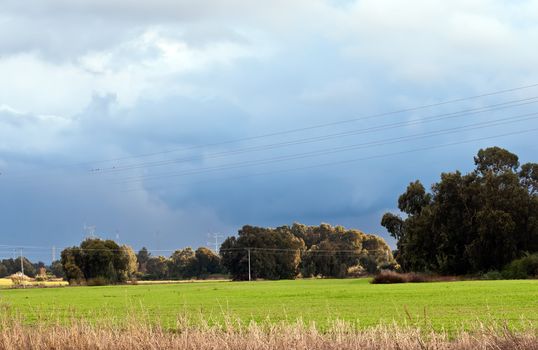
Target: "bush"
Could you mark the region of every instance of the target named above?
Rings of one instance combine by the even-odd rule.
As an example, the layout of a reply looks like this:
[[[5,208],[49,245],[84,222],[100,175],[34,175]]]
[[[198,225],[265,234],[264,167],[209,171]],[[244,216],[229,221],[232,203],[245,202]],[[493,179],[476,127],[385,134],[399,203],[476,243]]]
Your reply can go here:
[[[416,283],[429,282],[433,281],[433,279],[422,274],[412,273],[400,273],[393,271],[385,270],[375,275],[371,282],[373,284],[380,284],[403,283]]]
[[[502,273],[496,270],[491,270],[493,271],[489,271],[481,276],[482,279],[487,280],[499,280],[503,279],[503,277]]]
[[[90,286],[103,286],[108,285],[110,281],[104,277],[99,276],[87,280],[87,285]]]
[[[392,271],[386,270],[388,271],[382,271],[374,276],[374,277],[371,282],[373,284],[381,284],[402,283],[406,283],[408,282],[406,274],[404,274]]]
[[[502,272],[502,277],[506,279],[521,279],[534,278],[538,277],[538,253],[534,253],[513,261],[504,268]]]
[[[36,275],[35,277],[35,281],[38,282],[43,282],[48,280],[49,279],[47,275]]]
[[[422,274],[412,273],[409,273],[405,274],[407,277],[407,282],[412,283],[420,283],[433,281],[433,279]]]
[[[30,280],[31,279],[27,276],[19,272],[10,276],[10,278],[14,286],[20,286],[24,284],[25,284],[25,282]]]

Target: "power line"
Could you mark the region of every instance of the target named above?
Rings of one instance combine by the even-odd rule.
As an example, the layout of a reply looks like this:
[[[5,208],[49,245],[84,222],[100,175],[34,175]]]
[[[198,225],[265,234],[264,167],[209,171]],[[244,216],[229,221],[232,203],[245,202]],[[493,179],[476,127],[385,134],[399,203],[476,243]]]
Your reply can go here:
[[[228,180],[248,178],[256,176],[264,176],[311,169],[321,167],[336,166],[367,160],[379,159],[389,157],[415,153],[459,145],[466,144],[474,142],[487,140],[510,136],[518,135],[538,131],[538,128],[533,128],[500,134],[461,141],[435,145],[426,147],[422,147],[403,151],[388,153],[365,157],[316,164],[312,165],[258,173],[253,173],[246,175],[225,178],[217,179],[216,180]],[[134,188],[125,190],[122,192],[130,192],[145,191],[149,188]],[[215,181],[215,178],[212,180],[198,181],[194,183],[205,183]],[[148,189],[154,189],[157,187],[153,186]],[[186,185],[184,184],[175,184],[178,185]],[[167,185],[167,189],[171,188]]]
[[[313,151],[256,160],[250,160],[228,164],[229,165],[202,168],[181,172],[166,173],[143,176],[126,177],[114,182],[119,184],[137,182],[143,180],[151,180],[188,175],[247,167],[252,166],[271,164],[278,162],[301,159],[359,149],[364,148],[375,147],[430,137],[454,133],[467,130],[471,130],[479,128],[503,125],[535,119],[538,112],[534,112],[511,117],[498,119],[490,121],[465,125],[464,126],[442,129],[430,132],[399,137],[393,137],[382,140],[324,149]]]
[[[322,249],[302,247],[303,248],[276,248],[254,247],[251,246],[247,247],[225,248],[218,249],[221,252],[233,252],[249,250],[267,253],[295,253],[299,252],[318,253],[328,253],[351,254],[362,254],[366,251],[371,252],[383,252],[387,250],[383,249],[367,249],[363,248],[357,249]],[[92,248],[67,247],[62,250],[73,248],[78,251],[85,252],[95,252],[104,251],[121,252],[125,250],[121,249]],[[148,252],[159,253],[157,252],[168,253],[173,253],[178,249],[148,249]],[[20,253],[18,257],[24,256],[22,253],[23,248],[19,248]]]
[[[454,112],[444,113],[409,121],[396,122],[341,132],[275,143],[248,147],[218,152],[206,155],[201,155],[172,159],[156,161],[143,162],[120,166],[116,166],[105,168],[94,168],[89,171],[95,174],[112,173],[143,168],[171,165],[190,161],[206,159],[221,158],[226,156],[258,151],[263,151],[283,147],[319,142],[341,137],[353,136],[410,126],[456,118],[488,112],[538,103],[538,96],[528,98],[510,101],[502,103],[486,106],[479,108],[467,109]]]
[[[285,130],[253,136],[218,142],[166,150],[155,152],[138,154],[122,157],[112,158],[101,160],[90,161],[71,164],[71,166],[103,163],[130,159],[147,157],[175,152],[223,145],[271,137],[296,133],[304,131],[351,123],[358,121],[415,111],[450,104],[478,99],[527,89],[538,87],[537,83],[522,86],[494,91],[486,93],[449,100],[402,109],[385,112],[343,120],[332,122]]]
[[[363,120],[413,111],[460,102],[477,99],[485,97],[492,96],[538,87],[538,83],[528,85],[485,93],[477,95],[471,96],[434,103],[387,112],[374,114],[356,118],[321,124],[300,128],[292,129],[249,137],[215,143],[194,146],[186,148],[181,148],[157,152],[142,154],[110,159],[82,162],[61,166],[57,166],[56,168],[68,167],[78,165],[103,163],[122,160],[139,158],[174,152],[181,150],[187,150],[240,142],[250,140],[265,138],[273,136],[290,134],[302,131],[315,129]],[[519,101],[529,100],[534,98],[533,97],[525,99],[510,101],[498,104],[496,106],[513,103]]]

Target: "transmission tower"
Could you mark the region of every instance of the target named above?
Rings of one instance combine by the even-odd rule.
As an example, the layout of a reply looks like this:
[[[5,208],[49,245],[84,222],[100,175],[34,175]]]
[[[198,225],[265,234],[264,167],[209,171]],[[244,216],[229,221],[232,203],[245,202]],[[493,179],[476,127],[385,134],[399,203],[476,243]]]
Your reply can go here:
[[[95,239],[96,237],[95,233],[96,229],[96,226],[94,225],[86,226],[88,225],[84,224],[83,228],[85,232],[85,239]]]
[[[219,233],[208,233],[208,238],[209,236],[210,240],[207,244],[209,246],[213,246],[214,248],[214,252],[217,253],[218,253],[219,249],[219,239],[224,237],[225,236]]]

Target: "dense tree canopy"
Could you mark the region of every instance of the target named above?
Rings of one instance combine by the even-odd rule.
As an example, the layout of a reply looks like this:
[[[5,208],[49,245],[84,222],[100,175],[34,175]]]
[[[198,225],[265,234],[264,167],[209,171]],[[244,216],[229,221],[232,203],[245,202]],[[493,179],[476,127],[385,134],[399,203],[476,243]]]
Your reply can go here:
[[[126,247],[121,247],[115,242],[111,240],[91,239],[87,239],[81,243],[80,247],[73,247],[64,249],[61,254],[61,262],[67,278],[70,281],[82,282],[97,279],[102,279],[110,283],[121,282],[127,280],[132,272],[136,262],[133,264],[133,257],[136,258],[130,249]]]
[[[191,247],[188,247],[183,249],[177,250],[171,256],[168,264],[170,277],[175,278],[189,278],[194,275],[193,271],[193,263],[196,258],[195,253]]]
[[[293,235],[288,226],[284,226],[273,229],[269,228],[256,227],[246,225],[238,233],[238,237],[233,236],[226,239],[221,246],[220,253],[222,257],[222,263],[236,280],[244,280],[248,279],[248,252],[250,249],[251,270],[252,278],[275,279],[290,279],[295,277],[299,271],[300,255],[304,248],[304,242],[299,238]]]
[[[333,227],[327,224],[322,224],[318,226],[308,226],[300,224],[275,228],[268,228],[245,226],[240,230],[237,237],[230,237],[223,242],[220,251],[223,265],[228,269],[234,279],[244,280],[248,278],[248,254],[250,250],[251,270],[252,278],[277,279],[290,279],[301,275],[306,276],[343,277],[351,275],[351,271],[374,272],[381,267],[391,268],[396,265],[389,247],[381,238],[355,230],[347,230],[341,226]]]
[[[457,171],[450,173],[443,173],[439,182],[432,185],[430,194],[426,192],[423,185],[418,181],[411,183],[398,200],[398,208],[407,215],[405,219],[391,213],[386,213],[383,217],[381,223],[398,241],[397,259],[404,269],[418,271],[432,271],[441,273],[460,274],[484,272],[501,268],[524,253],[538,251],[538,164],[530,163],[519,165],[518,156],[498,146],[480,150],[475,158],[475,170],[464,175]]]

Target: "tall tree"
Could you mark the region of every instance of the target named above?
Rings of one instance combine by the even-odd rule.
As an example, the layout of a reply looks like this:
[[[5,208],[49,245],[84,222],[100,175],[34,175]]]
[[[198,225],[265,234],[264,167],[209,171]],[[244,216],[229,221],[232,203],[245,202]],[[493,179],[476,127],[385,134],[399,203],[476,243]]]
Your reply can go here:
[[[534,252],[538,250],[538,223],[537,164],[527,163],[520,167],[517,155],[498,147],[480,149],[474,160],[476,168],[471,172],[463,176],[459,171],[441,174],[441,181],[432,185],[432,193],[427,193],[418,181],[411,183],[404,194],[399,197],[398,206],[407,216],[405,220],[389,212],[383,216],[381,223],[398,241],[397,259],[404,269],[457,274],[483,272],[493,269],[498,269],[527,251]]]
[[[125,279],[132,278],[134,277],[138,270],[138,265],[137,256],[132,248],[132,247],[126,245],[122,245],[121,248],[123,252],[122,253],[127,257],[127,261],[125,273],[126,274]]]
[[[146,247],[142,247],[137,254],[138,270],[141,272],[145,273],[146,271],[146,265],[151,256],[151,254],[147,249]]]

